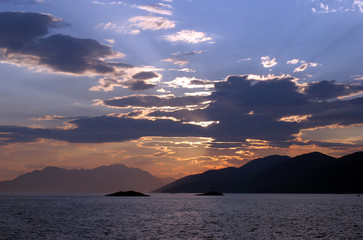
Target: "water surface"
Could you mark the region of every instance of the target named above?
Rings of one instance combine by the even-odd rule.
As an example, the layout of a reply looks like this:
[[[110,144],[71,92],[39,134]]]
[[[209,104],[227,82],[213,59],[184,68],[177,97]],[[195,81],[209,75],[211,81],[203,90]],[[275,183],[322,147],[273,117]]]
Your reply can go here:
[[[213,196],[195,196],[191,194],[153,194],[149,197],[105,197],[101,195],[40,195],[18,194],[0,194],[0,239],[363,239],[363,197],[353,195],[277,194],[227,194],[223,197]]]

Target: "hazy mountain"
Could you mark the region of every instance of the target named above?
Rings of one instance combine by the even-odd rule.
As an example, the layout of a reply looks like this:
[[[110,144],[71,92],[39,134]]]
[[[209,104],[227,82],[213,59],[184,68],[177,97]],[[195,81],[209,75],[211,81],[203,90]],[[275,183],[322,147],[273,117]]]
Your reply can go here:
[[[147,172],[136,168],[130,168],[121,164],[116,165],[104,166],[93,169],[70,170],[54,167],[47,167],[42,170],[36,170],[30,173],[25,174],[18,177],[13,180],[0,182],[0,192],[26,192],[49,193],[109,193],[119,191],[126,191],[133,190],[143,192],[148,192],[162,186],[166,183]]]
[[[256,159],[239,168],[227,168],[219,170],[208,171],[201,174],[193,175],[182,178],[154,191],[170,193],[185,192],[206,192],[212,189],[220,192],[263,193],[354,193],[363,192],[363,152],[359,152],[339,158],[336,158],[317,152],[292,157],[275,155],[262,158]]]
[[[172,177],[159,177],[160,180],[163,181],[164,185],[168,184],[175,181],[176,179]]]

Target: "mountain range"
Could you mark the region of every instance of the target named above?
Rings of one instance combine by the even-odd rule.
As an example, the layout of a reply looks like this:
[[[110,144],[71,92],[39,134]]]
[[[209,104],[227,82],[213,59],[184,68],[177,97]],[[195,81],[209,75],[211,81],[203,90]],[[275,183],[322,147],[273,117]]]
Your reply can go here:
[[[206,192],[212,190],[228,193],[363,193],[363,152],[358,152],[338,158],[333,157],[317,152],[292,157],[276,155],[256,159],[238,168],[231,167],[218,170],[211,170],[200,174],[184,177],[154,191],[154,192],[171,193],[191,193]]]
[[[338,158],[333,157],[317,152],[313,152],[294,157],[273,155],[253,160],[239,168],[232,167],[216,170],[210,170],[200,174],[192,175],[174,181],[158,178],[143,170],[136,168],[130,168],[121,164],[100,167],[92,169],[75,169],[71,170],[55,167],[49,167],[24,174],[12,180],[0,182],[0,192],[62,193],[109,193],[119,191],[130,191],[149,192],[172,193],[198,193],[213,190],[226,193],[363,193],[363,152],[358,152]]]
[[[47,167],[41,170],[37,170],[20,176],[12,180],[0,182],[0,192],[22,192],[45,193],[109,193],[119,191],[126,191],[133,190],[143,192],[149,192],[166,184],[167,182],[154,176],[147,172],[137,168],[130,168],[121,164],[105,166],[92,169],[79,169],[68,170],[63,168],[53,167]]]

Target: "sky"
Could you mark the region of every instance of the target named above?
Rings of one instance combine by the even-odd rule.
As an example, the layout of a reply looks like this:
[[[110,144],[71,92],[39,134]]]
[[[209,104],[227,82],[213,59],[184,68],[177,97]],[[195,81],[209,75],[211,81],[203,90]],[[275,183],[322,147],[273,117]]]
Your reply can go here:
[[[120,163],[145,170],[156,176],[178,178],[212,169],[240,166],[253,159],[273,154],[294,156],[314,151],[318,151],[337,157],[363,149],[363,0],[227,0],[84,0],[80,1],[60,0],[0,0],[0,180],[11,179],[24,173],[49,166],[69,168],[89,168]]]

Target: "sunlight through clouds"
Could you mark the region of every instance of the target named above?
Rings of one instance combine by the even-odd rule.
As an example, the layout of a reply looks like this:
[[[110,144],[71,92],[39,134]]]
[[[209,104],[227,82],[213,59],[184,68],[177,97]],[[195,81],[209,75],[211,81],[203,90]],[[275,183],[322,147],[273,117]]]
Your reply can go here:
[[[187,77],[178,77],[173,80],[169,82],[165,82],[169,87],[174,88],[180,88],[178,87],[185,88],[193,89],[196,88],[206,88],[206,89],[210,88],[214,88],[214,82],[200,79],[198,79],[194,77],[191,78]]]
[[[207,36],[207,34],[203,32],[199,32],[192,30],[183,30],[173,34],[169,35],[165,35],[164,38],[166,40],[173,43],[176,42],[182,42],[194,44],[202,43],[203,42],[214,43],[212,37]]]
[[[0,158],[6,169],[27,169],[25,164],[68,166],[72,167],[93,166],[118,162],[148,170],[160,176],[182,177],[189,174],[222,167],[239,166],[252,159],[272,154],[289,154],[304,153],[313,149],[337,155],[363,149],[362,140],[359,136],[363,122],[363,74],[361,69],[362,39],[361,17],[363,0],[294,0],[281,3],[231,0],[227,1],[214,0],[202,1],[92,0],[86,1],[54,0],[50,1],[0,0],[0,86]]]

